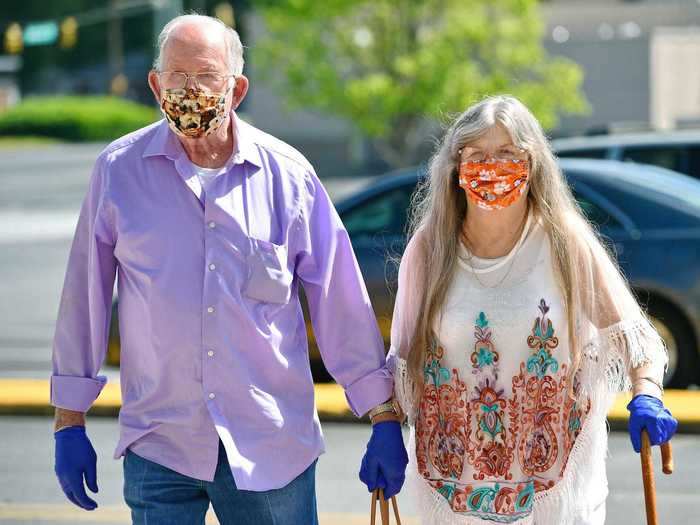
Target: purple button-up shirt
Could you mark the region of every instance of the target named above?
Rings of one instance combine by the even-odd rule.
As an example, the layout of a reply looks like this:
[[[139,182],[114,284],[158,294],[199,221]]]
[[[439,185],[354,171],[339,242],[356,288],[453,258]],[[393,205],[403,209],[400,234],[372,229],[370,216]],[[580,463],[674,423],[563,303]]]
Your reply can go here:
[[[117,140],[103,151],[96,163],[81,212],[69,259],[54,338],[51,401],[54,406],[87,412],[107,380],[97,374],[105,358],[115,273],[118,285],[121,344],[121,388],[120,437],[114,457],[119,459],[127,447],[143,457],[191,477],[212,481],[216,467],[219,438],[224,443],[235,482],[240,489],[260,491],[283,487],[303,471],[325,450],[315,404],[305,325],[298,296],[300,284],[304,287],[320,352],[328,370],[343,388],[353,413],[361,415],[391,396],[393,380],[384,363],[384,346],[348,236],[328,196],[309,163],[297,150],[240,120],[233,113],[238,149],[204,195],[192,162],[164,120]]]

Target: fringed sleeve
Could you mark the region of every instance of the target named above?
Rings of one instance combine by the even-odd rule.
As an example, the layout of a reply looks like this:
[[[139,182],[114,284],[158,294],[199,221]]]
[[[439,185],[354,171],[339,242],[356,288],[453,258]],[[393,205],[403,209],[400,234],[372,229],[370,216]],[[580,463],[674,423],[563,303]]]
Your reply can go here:
[[[631,390],[636,378],[647,376],[661,384],[668,358],[664,342],[643,311],[618,267],[599,240],[591,233],[585,240],[583,261],[579,266],[582,270],[579,279],[578,299],[585,320],[578,323],[579,341],[583,343],[582,358],[596,364],[598,380],[604,378],[608,394]],[[643,382],[647,384],[635,387],[635,391],[661,396],[661,391],[651,382]]]
[[[398,274],[398,285],[392,321],[390,350],[387,357],[387,367],[394,374],[395,396],[410,424],[414,424],[416,412],[414,406],[415,392],[415,385],[409,376],[408,371],[407,360],[410,349],[410,343],[414,335],[418,316],[419,304],[418,280],[422,263],[419,254],[422,244],[420,240],[420,231],[410,240],[402,257]]]

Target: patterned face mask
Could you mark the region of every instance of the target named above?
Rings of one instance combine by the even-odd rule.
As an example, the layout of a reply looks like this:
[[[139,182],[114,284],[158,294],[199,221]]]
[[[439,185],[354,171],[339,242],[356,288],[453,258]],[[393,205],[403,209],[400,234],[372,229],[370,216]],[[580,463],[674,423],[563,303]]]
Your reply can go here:
[[[469,199],[479,207],[488,210],[500,209],[508,207],[516,201],[526,190],[529,173],[529,162],[525,160],[512,160],[467,161],[460,163],[459,184],[465,191]]]
[[[199,138],[209,135],[221,125],[225,118],[225,100],[229,90],[223,93],[214,93],[192,88],[170,89],[164,91],[161,104],[161,108],[171,129],[177,134],[186,138]]]

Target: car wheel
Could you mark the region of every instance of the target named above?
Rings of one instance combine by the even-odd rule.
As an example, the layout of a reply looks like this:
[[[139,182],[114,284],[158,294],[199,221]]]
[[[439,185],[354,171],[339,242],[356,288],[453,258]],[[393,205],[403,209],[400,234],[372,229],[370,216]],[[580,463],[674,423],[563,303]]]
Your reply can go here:
[[[652,323],[666,343],[669,359],[667,370],[664,379],[664,386],[668,388],[686,388],[697,380],[698,374],[698,358],[694,335],[689,325],[681,313],[674,307],[661,300],[650,298],[648,306],[648,314]]]

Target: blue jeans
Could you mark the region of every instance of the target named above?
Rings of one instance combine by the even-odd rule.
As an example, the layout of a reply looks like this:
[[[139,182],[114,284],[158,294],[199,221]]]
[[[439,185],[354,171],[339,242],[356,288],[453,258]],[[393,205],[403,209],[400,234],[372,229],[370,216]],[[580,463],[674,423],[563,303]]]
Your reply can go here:
[[[318,525],[315,490],[315,471],[316,461],[304,472],[283,488],[261,492],[238,490],[231,472],[223,445],[220,441],[218,462],[214,480],[210,482],[188,477],[139,456],[127,449],[124,459],[124,498],[131,510],[133,525],[203,525],[210,502],[221,525]]]

